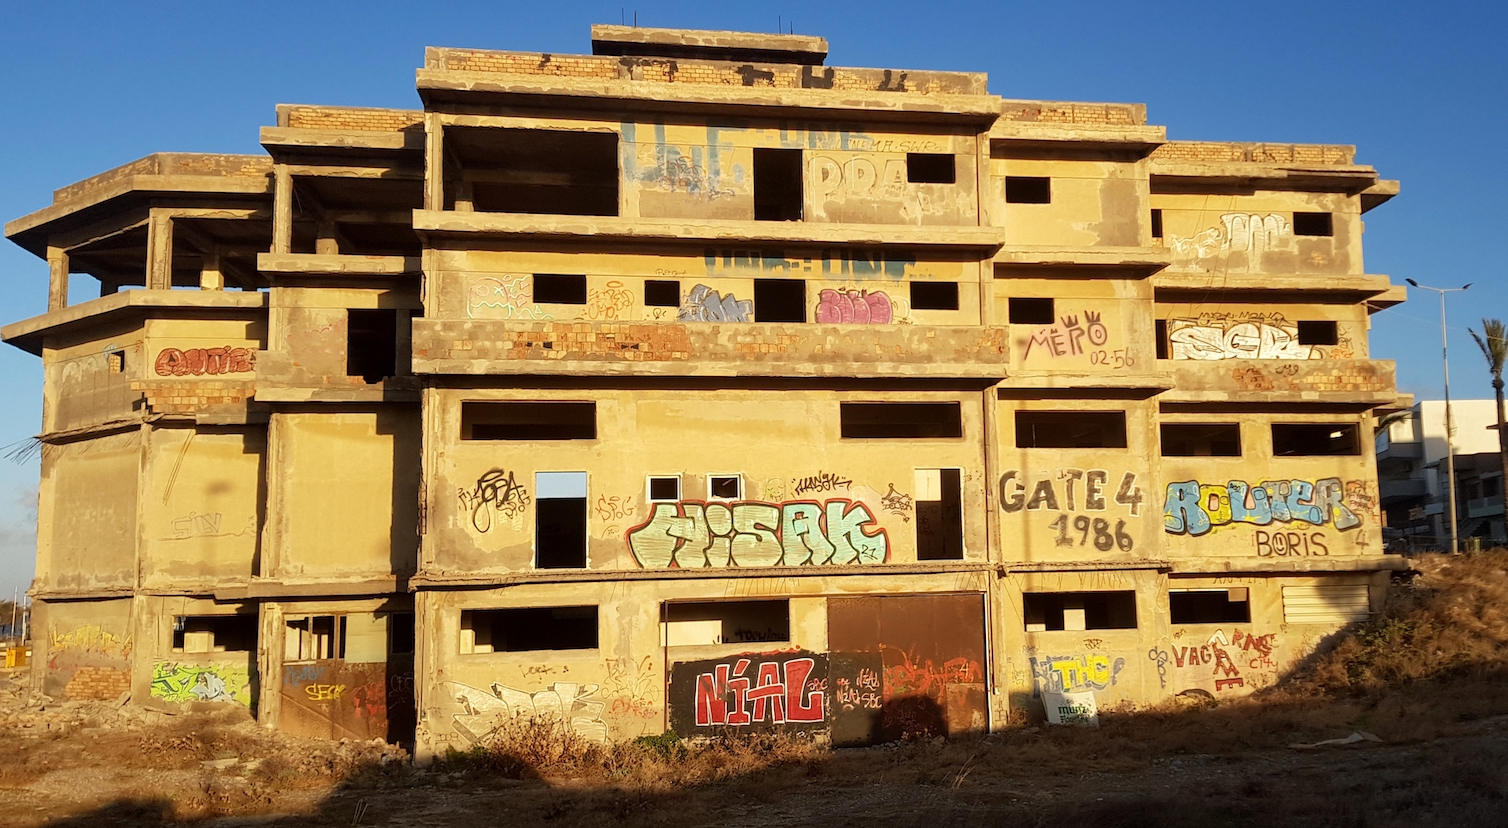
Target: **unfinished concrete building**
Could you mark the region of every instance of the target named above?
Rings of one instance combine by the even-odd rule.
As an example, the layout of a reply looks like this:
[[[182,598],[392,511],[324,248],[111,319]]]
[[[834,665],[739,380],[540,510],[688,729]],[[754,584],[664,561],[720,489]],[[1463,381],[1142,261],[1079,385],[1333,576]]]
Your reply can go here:
[[[1368,358],[1368,313],[1402,300],[1402,291],[1362,267],[1362,214],[1398,192],[1344,146],[1170,142],[1139,105],[1021,101],[989,94],[984,74],[828,67],[823,38],[596,26],[590,56],[430,48],[417,75],[420,111],[284,105],[260,136],[265,156],[156,154],[56,191],[52,205],[6,225],[6,236],[50,263],[48,313],[4,327],[4,340],[43,358],[45,380],[35,617],[40,687],[55,697],[130,698],[151,705],[247,704],[264,723],[299,733],[414,740],[420,756],[486,743],[515,716],[556,717],[594,739],[791,729],[854,745],[915,733],[968,734],[1035,718],[1069,721],[1182,693],[1221,699],[1268,684],[1331,633],[1373,610],[1394,561],[1382,553],[1371,412],[1396,401],[1393,365]],[[70,304],[70,279],[95,278],[100,296]]]

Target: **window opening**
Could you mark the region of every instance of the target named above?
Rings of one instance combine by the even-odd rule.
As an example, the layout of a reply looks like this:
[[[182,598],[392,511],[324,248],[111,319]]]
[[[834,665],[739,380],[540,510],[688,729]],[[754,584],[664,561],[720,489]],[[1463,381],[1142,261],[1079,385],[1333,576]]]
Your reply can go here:
[[[371,384],[396,375],[398,310],[394,309],[349,309],[347,313],[347,376],[361,376],[366,383]]]
[[[1163,423],[1160,428],[1162,456],[1171,457],[1241,457],[1240,430],[1237,424],[1176,423]]]
[[[564,304],[575,304],[584,305],[587,301],[587,283],[585,275],[534,274],[532,279],[533,283],[533,293],[532,298],[535,303]]]
[[[664,604],[665,646],[701,646],[740,643],[773,642],[791,641],[789,599],[749,601],[672,602]]]
[[[1168,324],[1167,320],[1163,319],[1159,319],[1154,322],[1155,350],[1155,358],[1161,360],[1169,359],[1169,347]]]
[[[454,174],[447,176],[447,190],[470,189],[473,210],[488,212],[618,216],[619,197],[618,134],[582,131],[483,127],[446,127],[444,133],[446,154],[460,161],[461,182],[453,181]]]
[[[782,279],[756,279],[754,286],[754,299],[755,321],[763,323],[773,322],[800,323],[806,322],[806,286],[804,280]]]
[[[337,615],[319,615],[320,616],[285,617],[285,661],[303,661],[344,658],[346,649],[346,626],[344,617]]]
[[[1151,234],[1154,239],[1160,239],[1164,237],[1163,222],[1163,214],[1161,209],[1151,209]]]
[[[110,373],[124,373],[126,369],[126,355],[124,351],[113,351],[108,356],[108,364]]]
[[[1333,235],[1333,221],[1332,214],[1327,212],[1294,212],[1293,217],[1293,233],[1298,236],[1307,236],[1328,237]]]
[[[1338,326],[1336,321],[1324,320],[1326,321],[1297,321],[1297,336],[1299,344],[1306,345],[1332,346],[1338,344]]]
[[[415,652],[416,631],[415,626],[416,617],[414,613],[394,613],[390,616],[389,625],[389,653],[394,654],[411,654]]]
[[[959,287],[957,282],[925,282],[911,281],[910,286],[910,301],[913,310],[957,310],[959,306]]]
[[[490,610],[465,610],[461,611],[460,650],[461,654],[479,654],[483,653],[597,649],[599,645],[598,606],[568,606],[562,607],[494,609]]]
[[[1006,198],[1007,203],[1040,204],[1050,203],[1051,199],[1050,177],[1043,177],[1007,176],[1005,180]]]
[[[730,500],[738,500],[742,498],[742,480],[741,475],[711,475],[709,479],[709,499]]]
[[[1108,629],[1135,629],[1137,625],[1135,591],[1023,593],[1023,606],[1026,632],[1103,630]]]
[[[596,438],[596,402],[510,401],[463,401],[461,408],[462,440],[590,440]]]
[[[1125,411],[1017,411],[1015,415],[1016,433],[1016,447],[1021,448],[1127,448]]]
[[[932,153],[908,153],[906,158],[908,183],[917,183],[956,184],[956,160],[954,154]]]
[[[256,649],[258,621],[255,615],[229,615],[225,616],[178,616],[174,619],[172,651],[184,653],[250,652]]]
[[[1172,589],[1169,593],[1170,619],[1172,624],[1250,623],[1249,591],[1245,587],[1225,589]]]
[[[1271,427],[1274,456],[1353,456],[1361,453],[1357,425],[1337,423],[1273,423]]]
[[[680,307],[680,289],[678,280],[646,280],[644,291],[644,302],[647,307]]]
[[[1049,325],[1054,323],[1054,300],[1050,298],[1027,298],[1017,297],[1008,299],[1008,321],[1012,324]]]
[[[648,478],[648,501],[653,502],[672,502],[680,500],[681,478],[677,476],[657,476]]]
[[[585,568],[587,560],[587,474],[583,472],[537,472],[535,476],[536,546],[536,567],[542,569],[565,568]]]
[[[917,560],[962,560],[964,556],[963,543],[963,523],[961,497],[961,473],[959,469],[919,469],[915,471],[914,488],[914,505],[916,521]]]
[[[886,438],[897,439],[920,438],[962,438],[961,407],[958,402],[841,402],[840,407],[841,437],[846,438]]]
[[[761,221],[800,221],[803,215],[803,167],[802,151],[798,149],[754,149],[754,218]]]

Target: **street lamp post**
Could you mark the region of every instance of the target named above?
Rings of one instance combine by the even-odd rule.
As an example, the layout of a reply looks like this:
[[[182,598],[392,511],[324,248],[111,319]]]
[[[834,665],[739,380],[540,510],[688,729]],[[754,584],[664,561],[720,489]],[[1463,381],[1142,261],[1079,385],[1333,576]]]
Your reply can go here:
[[[1459,292],[1467,290],[1473,283],[1469,283],[1459,288],[1438,288],[1421,285],[1409,277],[1406,281],[1411,287],[1438,292],[1440,299],[1440,311],[1442,342],[1443,380],[1447,446],[1446,457],[1449,525],[1451,554],[1459,553],[1457,517],[1456,488],[1453,441],[1454,427],[1449,392],[1448,345],[1446,321],[1445,294],[1451,292]]]

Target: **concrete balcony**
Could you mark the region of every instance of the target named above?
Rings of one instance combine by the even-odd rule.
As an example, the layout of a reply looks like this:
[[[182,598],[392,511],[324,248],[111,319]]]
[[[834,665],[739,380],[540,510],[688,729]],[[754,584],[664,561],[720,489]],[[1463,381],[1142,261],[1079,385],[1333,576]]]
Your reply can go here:
[[[1387,360],[1278,360],[1227,359],[1223,360],[1160,360],[1159,367],[1165,366],[1172,371],[1174,389],[1161,398],[1168,402],[1216,402],[1271,403],[1315,402],[1380,405],[1396,401],[1395,363]]]
[[[1504,505],[1502,496],[1493,496],[1482,498],[1467,500],[1465,518],[1480,518],[1504,514]]]
[[[1388,442],[1385,446],[1379,446],[1376,455],[1379,464],[1390,461],[1416,461],[1423,458],[1423,443],[1415,441],[1408,442]]]
[[[565,374],[598,375],[652,374],[670,376],[852,377],[971,378],[999,382],[1006,374],[1008,340],[1006,327],[715,323],[540,322],[415,319],[413,326],[413,370],[416,374],[515,375]]]
[[[1425,497],[1429,495],[1427,481],[1420,479],[1404,479],[1400,480],[1382,480],[1379,484],[1380,501],[1385,505],[1402,500]]]

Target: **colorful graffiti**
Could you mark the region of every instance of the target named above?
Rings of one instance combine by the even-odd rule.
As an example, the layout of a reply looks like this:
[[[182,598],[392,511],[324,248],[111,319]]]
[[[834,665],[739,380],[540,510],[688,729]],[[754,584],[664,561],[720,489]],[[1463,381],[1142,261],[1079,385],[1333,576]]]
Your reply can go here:
[[[65,656],[87,657],[91,656],[122,661],[129,659],[132,649],[132,642],[130,636],[117,635],[98,625],[88,625],[51,633],[49,641],[49,658],[51,663]]]
[[[893,321],[893,310],[889,296],[882,291],[824,289],[820,292],[816,315],[816,322],[827,324],[887,324]]]
[[[1051,357],[1079,356],[1086,353],[1085,343],[1094,348],[1103,347],[1109,340],[1109,331],[1102,321],[1100,313],[1086,310],[1081,321],[1079,316],[1063,316],[1057,324],[1038,329],[1027,342],[1022,360],[1030,358],[1034,348],[1045,350]],[[1121,353],[1121,367],[1135,363],[1126,361],[1128,356]]]
[[[787,726],[820,725],[827,720],[827,661],[824,656],[803,651],[735,655],[724,659],[676,664],[671,669],[671,689],[683,696],[689,688],[692,697],[672,699],[671,724],[678,733],[694,733],[696,728],[725,727],[778,729]]]
[[[499,731],[517,719],[536,720],[551,720],[567,724],[582,737],[605,743],[608,739],[607,725],[601,717],[607,704],[594,698],[600,685],[554,682],[547,689],[531,693],[494,683],[487,692],[457,681],[445,681],[440,684],[448,706],[453,705],[451,719],[457,732],[472,746],[488,746],[494,742]]]
[[[1185,319],[1169,319],[1167,325],[1172,358],[1178,360],[1265,359],[1300,360],[1320,358],[1324,355],[1314,347],[1298,343],[1298,327],[1263,321],[1224,321]]]
[[[736,195],[733,189],[718,188],[715,174],[710,177],[702,166],[686,155],[677,146],[656,146],[656,164],[651,174],[654,181],[661,190],[672,192],[683,192],[689,195],[702,197],[709,201]],[[696,147],[692,149],[693,155],[699,155],[704,147]],[[741,178],[741,168],[734,168]]]
[[[944,692],[946,685],[955,684],[982,684],[984,680],[982,666],[978,661],[962,656],[950,659],[937,666],[931,659],[917,658],[911,653],[881,644],[880,648],[884,659],[884,694],[886,698],[910,696],[938,696]]]
[[[472,318],[537,320],[552,320],[553,316],[544,312],[532,300],[532,278],[526,275],[509,275],[501,277],[484,276],[472,280],[467,292],[467,317]]]
[[[256,353],[252,348],[226,346],[222,347],[189,349],[165,348],[159,352],[154,364],[155,373],[160,376],[216,375],[236,373],[247,373],[255,371]]]
[[[1222,484],[1202,484],[1195,480],[1170,483],[1167,488],[1164,517],[1165,531],[1170,534],[1202,536],[1216,528],[1234,523],[1244,523],[1262,526],[1278,523],[1302,523],[1316,526],[1331,525],[1340,532],[1357,528],[1363,521],[1346,503],[1345,490],[1339,478],[1327,478],[1312,482],[1299,479],[1264,481],[1254,486],[1244,481],[1232,480]]]
[[[472,491],[458,490],[458,498],[462,512],[469,514],[473,528],[482,533],[490,531],[497,515],[513,522],[521,517],[531,501],[527,488],[516,482],[512,472],[497,468],[493,468],[479,477]]]
[[[834,712],[845,711],[878,710],[882,709],[883,696],[881,678],[875,670],[867,668],[860,668],[853,677],[841,676],[834,677],[833,692],[833,704]]]
[[[678,312],[678,321],[689,322],[753,322],[754,303],[750,300],[738,300],[731,292],[725,295],[703,284],[697,284],[688,292]]]
[[[704,256],[706,276],[773,276],[807,274],[820,274],[824,277],[849,281],[872,279],[898,282],[906,276],[909,269],[915,270],[918,264],[916,256],[902,252],[876,249],[868,251],[845,248],[828,248],[815,257],[788,258],[781,254],[749,249],[706,249]],[[940,278],[955,277],[961,272],[961,267],[955,266],[943,273],[943,267],[932,264],[924,275],[934,275]]]
[[[1233,628],[1228,635],[1224,630],[1217,629],[1203,643],[1174,645],[1168,649],[1154,648],[1147,655],[1159,668],[1159,677],[1165,688],[1167,668],[1174,667],[1181,684],[1194,685],[1179,692],[1186,694],[1204,694],[1240,688],[1253,689],[1275,681],[1278,667],[1275,654],[1278,645],[1276,633],[1257,635]]]
[[[626,539],[639,565],[645,568],[690,567],[843,565],[881,563],[888,558],[888,536],[865,503],[847,499],[830,499],[821,504],[815,501],[713,503],[687,502],[655,504],[651,519],[627,532]]]
[[[1088,691],[1105,690],[1116,684],[1119,673],[1125,668],[1125,658],[1097,654],[1050,656],[1038,657],[1034,655],[1029,658],[1034,681],[1034,695],[1040,696],[1046,693],[1064,694]]]
[[[153,698],[173,703],[194,702],[226,702],[250,707],[251,699],[249,671],[247,667],[227,664],[197,665],[175,662],[156,662],[149,692]]]

